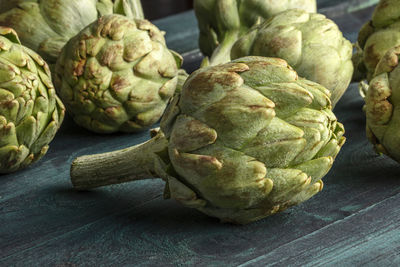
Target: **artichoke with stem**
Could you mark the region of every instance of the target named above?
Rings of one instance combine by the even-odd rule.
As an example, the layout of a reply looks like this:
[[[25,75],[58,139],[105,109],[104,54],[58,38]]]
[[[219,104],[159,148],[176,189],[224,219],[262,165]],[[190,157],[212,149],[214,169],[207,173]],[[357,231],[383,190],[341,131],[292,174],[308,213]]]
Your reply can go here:
[[[231,52],[232,59],[239,58],[245,56],[257,56],[278,57],[284,59],[297,71],[300,76],[320,84],[330,90],[332,103],[334,107],[350,84],[353,73],[353,65],[351,60],[353,47],[351,43],[343,37],[342,33],[334,22],[321,14],[311,13],[298,9],[293,9],[282,12],[261,24],[253,28],[233,45]],[[215,63],[212,58],[211,63]]]
[[[397,107],[400,103],[400,67],[399,63],[400,51],[400,45],[389,50],[381,59],[377,66],[373,77],[366,92],[365,101],[366,123],[367,135],[378,153],[386,154],[398,162],[400,162],[400,111]]]
[[[52,83],[49,69],[45,61],[37,54],[33,51],[21,45],[16,32],[10,28],[0,27],[0,173],[10,173],[24,168],[43,157],[46,153],[49,147],[48,145],[55,135],[63,120],[65,108],[56,95],[54,87]]]
[[[316,0],[244,0],[194,0],[194,7],[200,31],[199,42],[199,46],[202,53],[209,57],[213,55],[213,60],[219,63],[225,63],[230,61],[229,54],[230,49],[236,40],[245,33],[253,26],[267,19],[276,14],[288,9],[298,8],[303,9],[309,12],[316,12]]]
[[[345,141],[343,127],[332,112],[329,91],[321,85],[298,77],[297,73],[282,59],[258,57],[245,57],[226,64],[198,69],[188,78],[180,95],[175,96],[161,122],[161,128],[152,139],[147,142],[130,148],[98,155],[84,156],[73,161],[71,168],[71,180],[76,189],[82,190],[134,180],[161,177],[166,183],[164,197],[174,199],[188,207],[195,208],[222,221],[243,224],[258,220],[302,202],[319,192],[323,186],[321,179],[330,170],[335,158]]]
[[[167,48],[163,34],[158,28],[148,21],[138,19],[132,20],[122,15],[108,15],[102,17],[85,28],[65,45],[57,62],[55,70],[55,84],[60,97],[67,107],[67,111],[71,114],[75,122],[79,125],[97,133],[130,132],[137,132],[148,128],[160,119],[170,99],[184,76],[179,69],[182,63],[182,57]]]
[[[3,13],[0,16],[0,25],[13,28],[18,34],[22,44],[37,52],[50,64],[54,64],[58,57],[62,48],[70,38],[74,36],[91,23],[96,20],[101,16],[111,14],[120,14],[132,18],[143,19],[144,16],[140,0],[48,0],[44,1],[34,0],[6,0],[8,4],[3,4],[2,9]]]

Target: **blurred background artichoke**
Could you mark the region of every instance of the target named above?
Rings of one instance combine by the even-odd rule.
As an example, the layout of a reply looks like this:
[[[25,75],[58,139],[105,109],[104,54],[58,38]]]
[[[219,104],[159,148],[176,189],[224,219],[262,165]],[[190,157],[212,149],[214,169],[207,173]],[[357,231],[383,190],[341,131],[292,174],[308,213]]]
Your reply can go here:
[[[345,141],[343,127],[337,120],[331,109],[329,90],[313,82],[299,78],[296,72],[282,59],[258,57],[247,57],[222,65],[204,68],[195,72],[187,79],[180,96],[176,96],[169,107],[161,122],[161,131],[151,140],[141,145],[115,152],[78,158],[72,163],[71,174],[72,182],[77,189],[85,189],[132,180],[153,177],[162,177],[166,182],[165,197],[174,199],[189,207],[195,208],[222,221],[243,224],[260,219],[307,200],[323,188],[322,177],[330,170],[335,158]]]
[[[9,0],[5,1],[1,1],[0,10],[0,25],[13,28],[18,34],[22,44],[37,52],[50,64],[54,64],[62,48],[68,40],[74,36],[85,27],[103,15],[112,14],[121,14],[131,18],[143,18],[143,11],[139,0],[49,0],[44,1],[36,0]]]
[[[4,27],[0,27],[0,173],[7,173],[15,171],[25,167],[38,160],[46,153],[49,147],[48,145],[55,135],[61,124],[64,117],[64,106],[57,97],[52,83],[49,69],[47,65],[41,57],[31,50],[21,45],[16,33],[12,29]]]
[[[389,50],[381,59],[376,68],[374,75],[366,92],[365,103],[365,107],[367,123],[367,136],[374,145],[377,152],[386,154],[400,163],[400,111],[397,107],[400,102],[400,65],[399,67],[400,45]]]
[[[334,107],[350,84],[353,73],[353,65],[351,60],[353,47],[351,43],[343,37],[342,33],[334,22],[321,14],[311,13],[298,9],[293,9],[282,12],[261,24],[253,28],[236,42],[233,46],[231,53],[232,59],[250,55],[257,56],[276,57],[284,59],[297,71],[300,76],[325,86],[331,93],[331,99]]]
[[[356,70],[354,80],[358,81],[364,79],[370,80],[373,78],[377,64],[387,51],[395,46],[400,45],[400,1],[396,0],[381,0],[374,10],[371,21],[367,22],[361,29],[359,33],[357,44],[359,50],[353,59]]]
[[[133,20],[121,15],[106,15],[88,26],[66,44],[56,64],[55,83],[59,95],[67,107],[67,110],[77,124],[87,129],[98,133],[127,132],[136,132],[147,128],[159,120],[178,85],[182,57],[167,48],[163,34],[159,29],[147,20]]]
[[[203,54],[210,57],[215,52],[219,57],[214,56],[214,62],[218,64],[230,61],[230,49],[236,40],[250,29],[254,25],[263,21],[280,12],[288,9],[297,8],[303,9],[309,12],[316,12],[316,0],[248,0],[244,1],[236,0],[194,0],[194,8],[198,22],[199,30],[200,28],[199,45],[200,49]]]

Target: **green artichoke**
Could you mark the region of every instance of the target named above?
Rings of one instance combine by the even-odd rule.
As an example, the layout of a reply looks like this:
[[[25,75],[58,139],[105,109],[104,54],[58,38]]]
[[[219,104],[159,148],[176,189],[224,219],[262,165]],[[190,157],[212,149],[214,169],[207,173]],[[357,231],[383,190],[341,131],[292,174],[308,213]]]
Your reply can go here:
[[[0,173],[7,173],[16,171],[25,167],[38,160],[45,155],[48,149],[48,145],[55,135],[61,124],[64,117],[64,106],[57,97],[51,80],[49,68],[43,59],[33,51],[21,45],[16,32],[10,28],[0,27]]]
[[[311,14],[298,9],[294,9],[282,12],[262,24],[255,27],[235,43],[231,51],[231,57],[234,59],[250,55],[257,56],[278,57],[284,59],[297,71],[300,76],[325,86],[331,93],[331,100],[334,107],[347,89],[353,74],[353,67],[351,59],[352,55],[352,44],[344,38],[338,27],[333,21],[328,19],[323,14]]]
[[[370,82],[365,98],[365,105],[367,129],[367,136],[373,144],[377,152],[386,154],[400,163],[400,110],[396,107],[400,102],[400,68],[399,64],[400,46],[391,49],[383,56],[378,64],[373,78]]]
[[[139,0],[48,0],[44,1],[36,0],[6,0],[7,4],[3,3],[0,7],[4,13],[0,14],[0,25],[13,28],[18,34],[22,44],[37,52],[50,64],[54,64],[62,48],[68,40],[74,36],[85,27],[103,15],[111,14],[115,13],[125,15],[131,18],[143,18],[143,11]]]
[[[210,57],[217,48],[216,53],[222,57],[217,63],[224,63],[230,61],[229,55],[229,51],[235,41],[249,29],[256,24],[278,13],[288,9],[297,8],[303,9],[309,12],[316,12],[316,0],[248,0],[244,1],[240,0],[194,0],[194,7],[200,31],[199,42],[200,49],[203,54]]]
[[[175,96],[161,122],[161,129],[155,137],[146,143],[120,151],[97,155],[80,157],[73,162],[71,170],[72,184],[78,189],[85,189],[132,180],[149,178],[151,176],[163,178],[166,182],[165,197],[174,199],[186,206],[195,208],[211,216],[219,218],[223,221],[244,224],[260,219],[307,200],[322,189],[323,185],[321,178],[330,170],[335,158],[345,141],[343,127],[332,113],[328,90],[313,82],[298,78],[297,74],[284,60],[272,58],[256,57],[246,57],[226,64],[203,68],[193,73],[187,80],[180,95]]]
[[[179,79],[179,69],[182,63],[182,57],[167,48],[163,34],[158,28],[146,20],[132,20],[120,15],[106,15],[88,26],[66,44],[61,53],[56,65],[55,78],[55,84],[60,97],[77,124],[87,129],[98,133],[127,132],[137,132],[149,127],[159,120],[178,85]]]
[[[354,57],[353,59],[356,70],[354,80],[361,80],[366,78],[368,81],[372,79],[376,67],[378,63],[388,50],[395,46],[400,45],[400,20],[399,16],[400,8],[400,1],[396,0],[381,0],[375,9],[371,21],[367,22],[361,29],[358,38],[357,45],[359,49],[358,53]]]

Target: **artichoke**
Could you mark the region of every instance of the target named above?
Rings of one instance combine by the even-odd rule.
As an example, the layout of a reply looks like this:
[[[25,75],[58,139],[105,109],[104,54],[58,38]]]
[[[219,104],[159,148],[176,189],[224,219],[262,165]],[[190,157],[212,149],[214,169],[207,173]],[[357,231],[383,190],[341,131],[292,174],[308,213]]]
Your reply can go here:
[[[350,83],[353,72],[353,67],[351,59],[352,55],[352,44],[344,38],[338,27],[333,21],[328,19],[323,14],[311,14],[298,9],[294,9],[282,12],[262,24],[255,27],[235,43],[231,51],[231,57],[234,59],[250,55],[257,56],[278,57],[284,59],[297,71],[300,76],[325,86],[331,93],[331,99],[333,106],[338,102]]]
[[[119,151],[96,155],[80,157],[72,163],[71,177],[74,188],[83,189],[152,177],[162,177],[166,182],[165,197],[174,199],[186,206],[194,208],[225,222],[245,224],[265,217],[307,200],[322,189],[323,185],[321,178],[330,170],[335,158],[345,141],[343,127],[332,113],[328,90],[313,82],[298,78],[297,74],[284,60],[272,58],[256,57],[246,57],[226,64],[198,69],[188,78],[180,95],[174,97],[161,122],[161,129],[156,136],[146,143]]]
[[[131,18],[143,18],[143,11],[139,0],[48,0],[44,1],[36,0],[6,0],[7,4],[3,3],[0,7],[4,13],[0,14],[0,25],[13,28],[18,34],[22,44],[37,52],[50,64],[54,64],[62,48],[68,40],[74,36],[86,26],[99,18],[100,16],[114,13],[125,15]]]
[[[158,28],[146,20],[133,20],[120,15],[106,15],[88,26],[66,44],[56,64],[55,83],[59,95],[77,124],[87,129],[98,133],[127,132],[137,132],[149,127],[160,119],[179,82],[179,69],[182,63],[181,56],[170,50],[166,46],[163,34]]]
[[[233,44],[239,37],[245,33],[253,26],[261,21],[269,18],[274,15],[287,9],[298,8],[306,10],[309,12],[316,12],[316,0],[248,0],[244,1],[238,0],[194,0],[194,7],[200,31],[199,42],[200,49],[203,54],[207,56],[211,56],[216,48],[218,51],[214,52],[222,57],[218,59],[218,63],[224,63],[229,61],[229,51]]]
[[[357,41],[358,52],[353,59],[356,70],[354,80],[360,80],[364,79],[371,80],[374,74],[377,64],[387,51],[395,46],[400,45],[400,20],[399,16],[400,8],[400,1],[396,0],[381,0],[375,9],[371,21],[367,22],[361,29]]]
[[[367,136],[373,144],[377,152],[386,154],[400,163],[400,121],[399,123],[400,115],[399,109],[395,107],[400,103],[400,99],[398,94],[400,94],[400,68],[399,64],[400,46],[391,49],[383,56],[378,64],[373,78],[370,82],[369,87],[366,93],[365,102],[365,106],[367,130]]]
[[[0,27],[0,173],[7,173],[16,171],[25,167],[38,160],[45,155],[49,147],[48,145],[55,135],[61,124],[64,117],[64,106],[57,97],[50,76],[49,68],[43,59],[33,51],[21,45],[16,32],[10,28]]]

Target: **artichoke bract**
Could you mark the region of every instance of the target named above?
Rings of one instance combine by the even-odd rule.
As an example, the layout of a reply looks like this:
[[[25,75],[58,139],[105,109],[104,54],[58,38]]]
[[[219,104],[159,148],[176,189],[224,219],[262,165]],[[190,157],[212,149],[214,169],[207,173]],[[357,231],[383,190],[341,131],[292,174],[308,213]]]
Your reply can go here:
[[[0,25],[13,28],[18,34],[22,44],[37,52],[50,64],[54,64],[56,61],[62,48],[68,40],[77,34],[85,27],[97,19],[101,16],[111,14],[120,14],[132,18],[143,18],[143,13],[140,0],[48,0],[44,1],[34,0],[6,0],[8,4],[4,3],[1,7],[4,13],[0,14]]]
[[[86,189],[104,185],[152,177],[162,177],[166,182],[165,197],[174,199],[188,207],[195,208],[222,221],[243,224],[263,218],[309,199],[324,187],[321,179],[330,169],[337,154],[345,141],[343,127],[332,113],[328,90],[313,82],[299,78],[297,74],[284,60],[272,58],[256,57],[246,57],[226,64],[203,68],[193,73],[187,80],[180,95],[174,97],[161,122],[161,130],[149,142],[116,152],[81,157],[72,162],[71,177],[74,187],[78,189]]]
[[[365,106],[367,130],[367,135],[378,153],[383,153],[400,162],[400,110],[396,107],[400,102],[400,68],[399,64],[400,46],[398,46],[389,50],[382,58],[378,64],[373,78],[370,82],[365,98]]]
[[[334,22],[323,15],[310,13],[297,9],[292,9],[281,13],[253,28],[233,45],[231,52],[232,59],[250,55],[257,56],[278,57],[286,60],[297,72],[300,76],[320,84],[330,90],[332,103],[334,107],[350,84],[353,73],[353,65],[351,60],[353,47],[351,43],[343,37],[342,33]]]
[[[166,47],[164,36],[153,24],[146,20],[132,20],[120,15],[107,15],[88,26],[66,44],[56,64],[55,79],[55,84],[60,97],[77,124],[87,129],[98,133],[127,132],[136,132],[147,128],[159,120],[176,89],[179,79],[179,69],[182,63],[182,57]]]
[[[49,147],[48,145],[55,135],[61,124],[64,117],[65,108],[57,96],[51,80],[49,68],[43,59],[33,51],[21,45],[17,35],[11,28],[0,27],[0,173],[7,173],[19,170],[38,160],[45,155]]]
[[[288,9],[297,8],[303,9],[309,12],[316,12],[316,0],[244,0],[194,0],[194,8],[198,22],[199,30],[200,28],[199,45],[200,49],[203,54],[210,57],[215,52],[220,58],[213,58],[220,63],[225,63],[229,61],[229,51],[235,41],[249,29],[256,24],[278,13]]]
[[[356,70],[354,80],[360,80],[364,79],[371,80],[374,74],[377,64],[387,51],[395,46],[400,45],[400,20],[399,16],[400,8],[400,1],[394,0],[381,0],[375,9],[371,21],[367,22],[361,29],[358,37],[357,44],[359,50],[353,59]]]

